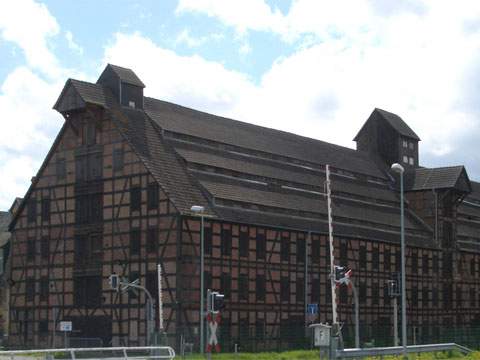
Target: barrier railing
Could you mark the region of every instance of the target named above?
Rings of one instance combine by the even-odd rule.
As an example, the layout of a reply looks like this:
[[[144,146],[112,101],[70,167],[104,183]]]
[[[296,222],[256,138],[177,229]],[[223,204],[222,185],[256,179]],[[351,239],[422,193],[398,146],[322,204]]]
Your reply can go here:
[[[53,359],[63,359],[67,358],[74,360],[81,354],[78,358],[85,359],[100,359],[104,358],[109,360],[120,359],[126,360],[131,359],[163,359],[170,360],[175,358],[175,352],[173,348],[164,346],[161,347],[155,346],[149,347],[118,347],[82,348],[45,349],[27,350],[0,351],[0,359],[10,358],[11,360],[15,360],[15,357],[25,355],[42,355],[46,358]]]
[[[402,354],[404,347],[398,346],[396,347],[391,347],[363,348],[359,349],[355,348],[340,350],[336,350],[336,358],[356,358],[370,356],[374,356],[395,355]],[[455,343],[446,343],[442,344],[435,344],[415,345],[407,346],[407,353],[435,352],[442,351],[457,350],[465,354],[472,352],[473,351],[463,346],[459,345]]]

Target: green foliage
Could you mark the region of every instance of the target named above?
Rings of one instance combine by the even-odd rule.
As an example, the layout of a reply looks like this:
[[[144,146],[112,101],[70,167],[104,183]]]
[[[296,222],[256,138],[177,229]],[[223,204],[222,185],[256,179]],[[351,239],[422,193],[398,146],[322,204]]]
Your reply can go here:
[[[313,351],[301,350],[296,351],[276,352],[248,353],[243,353],[235,354],[230,353],[212,354],[212,360],[318,360],[319,354],[317,350]],[[412,354],[409,355],[409,360],[435,360],[448,359],[452,360],[456,359],[469,360],[480,360],[480,352],[474,352],[468,356],[464,356],[460,353],[456,351],[449,351],[447,352],[426,353]],[[206,357],[197,354],[189,356],[185,356],[185,360],[205,360]],[[385,356],[382,360],[402,360],[402,356]],[[372,360],[380,358],[368,358]],[[177,355],[178,360],[182,358]]]

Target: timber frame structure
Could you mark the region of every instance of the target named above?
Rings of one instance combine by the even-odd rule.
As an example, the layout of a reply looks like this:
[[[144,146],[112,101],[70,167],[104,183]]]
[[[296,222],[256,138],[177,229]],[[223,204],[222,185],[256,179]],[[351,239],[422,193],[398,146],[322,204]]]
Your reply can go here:
[[[400,267],[398,179],[389,170],[391,163],[400,162],[405,166],[406,194],[407,285],[409,325],[420,328],[419,337],[426,339],[456,325],[480,326],[480,234],[480,184],[470,181],[463,166],[431,169],[419,167],[418,143],[420,139],[398,115],[376,108],[356,137],[357,151],[300,136],[219,117],[143,96],[144,85],[132,70],[108,64],[96,84],[69,79],[54,107],[66,120],[11,223],[10,295],[10,319],[9,342],[10,346],[53,347],[53,326],[62,320],[73,320],[73,338],[83,341],[95,339],[105,345],[144,345],[146,340],[145,303],[144,294],[112,292],[107,281],[111,273],[138,280],[156,295],[156,264],[162,265],[165,329],[172,344],[177,346],[181,335],[198,344],[200,282],[199,265],[200,220],[190,209],[193,204],[205,207],[206,287],[225,293],[227,307],[222,317],[222,337],[232,342],[254,337],[256,350],[297,343],[303,339],[306,303],[319,303],[319,322],[331,321],[326,199],[322,191],[327,163],[332,170],[335,259],[353,269],[359,291],[362,327],[378,325],[379,332],[389,331],[392,308],[385,284]],[[339,299],[339,315],[348,338],[353,318],[351,300],[341,287]],[[365,340],[376,336],[365,331]]]

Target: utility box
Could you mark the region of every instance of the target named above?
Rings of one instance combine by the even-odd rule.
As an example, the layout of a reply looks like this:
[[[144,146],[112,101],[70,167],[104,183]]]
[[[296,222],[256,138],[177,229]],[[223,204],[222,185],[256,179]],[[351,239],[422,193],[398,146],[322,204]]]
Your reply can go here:
[[[313,329],[313,338],[314,346],[319,347],[323,347],[327,348],[330,346],[331,326],[326,324],[318,323],[320,324],[311,324],[309,327]]]

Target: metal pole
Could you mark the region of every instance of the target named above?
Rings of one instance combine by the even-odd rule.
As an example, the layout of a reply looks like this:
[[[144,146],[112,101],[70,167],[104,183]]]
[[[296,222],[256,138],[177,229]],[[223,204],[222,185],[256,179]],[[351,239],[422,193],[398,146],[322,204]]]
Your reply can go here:
[[[337,318],[336,297],[336,293],[335,291],[336,285],[333,278],[334,274],[334,252],[333,229],[332,219],[331,200],[330,175],[329,165],[326,165],[326,181],[327,199],[328,221],[329,234],[330,256],[330,271],[331,289],[332,311],[332,321],[333,335],[336,336],[337,334]]]
[[[200,284],[201,288],[200,294],[201,298],[200,305],[200,352],[202,355],[204,352],[205,339],[204,338],[204,305],[205,296],[204,291],[204,218],[201,214],[201,226],[200,233],[201,241],[200,250],[201,254],[200,271]]]
[[[56,344],[56,326],[57,308],[55,307],[52,308],[53,318],[53,329],[52,344],[52,348],[55,348]]]
[[[359,332],[360,334],[359,327],[359,305],[358,296],[355,285],[354,285],[353,281],[349,281],[352,286],[353,293],[354,297],[355,309],[355,346],[357,349],[360,348],[360,339]]]
[[[398,346],[398,304],[397,297],[396,295],[393,299],[394,318],[394,345],[395,347]]]
[[[307,313],[308,301],[308,243],[311,236],[311,232],[308,232],[307,239],[306,237],[305,244],[305,252],[304,257],[305,255],[304,263],[305,261],[304,278],[304,304],[305,310],[304,308],[305,316],[305,320],[306,336],[308,333],[308,317]]]
[[[159,328],[160,332],[163,332],[164,327],[163,320],[163,308],[162,287],[162,273],[161,264],[157,264],[158,280],[158,295],[159,299],[158,301],[159,321]]]
[[[405,261],[406,263],[405,254],[405,245],[404,222],[404,197],[403,170],[400,174],[400,184],[401,218],[401,273],[402,285],[401,283],[402,297],[402,335],[403,355],[405,359],[407,356],[407,337],[406,298],[406,290],[405,267]]]

